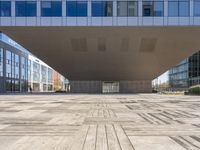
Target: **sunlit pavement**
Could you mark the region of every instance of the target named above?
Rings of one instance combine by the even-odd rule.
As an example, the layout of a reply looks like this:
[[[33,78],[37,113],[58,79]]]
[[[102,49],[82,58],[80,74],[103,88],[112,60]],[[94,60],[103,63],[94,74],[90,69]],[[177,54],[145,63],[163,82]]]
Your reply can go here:
[[[130,95],[90,95],[78,94],[76,95],[4,95],[0,96],[0,150],[75,150],[200,150],[200,97],[194,96],[173,96],[146,94]]]

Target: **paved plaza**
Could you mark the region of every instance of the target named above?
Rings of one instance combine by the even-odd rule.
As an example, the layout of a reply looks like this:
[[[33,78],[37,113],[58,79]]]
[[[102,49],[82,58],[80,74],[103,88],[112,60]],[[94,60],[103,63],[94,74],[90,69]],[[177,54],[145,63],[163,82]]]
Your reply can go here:
[[[194,96],[172,96],[148,94],[122,95],[88,95],[84,94],[70,95],[4,95],[0,96],[0,150],[200,150],[200,97]]]

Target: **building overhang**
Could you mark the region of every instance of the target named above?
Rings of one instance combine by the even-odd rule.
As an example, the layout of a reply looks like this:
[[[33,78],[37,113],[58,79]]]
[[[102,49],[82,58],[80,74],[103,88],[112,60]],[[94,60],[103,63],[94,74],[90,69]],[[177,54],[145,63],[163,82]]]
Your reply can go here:
[[[149,27],[71,27],[34,27],[24,26],[18,27],[14,26],[4,27],[0,26],[0,30],[12,38],[46,63],[62,74],[70,80],[103,80],[105,81],[110,80],[114,81],[121,80],[152,80],[170,68],[174,66],[182,60],[196,52],[200,49],[200,27],[191,26]]]

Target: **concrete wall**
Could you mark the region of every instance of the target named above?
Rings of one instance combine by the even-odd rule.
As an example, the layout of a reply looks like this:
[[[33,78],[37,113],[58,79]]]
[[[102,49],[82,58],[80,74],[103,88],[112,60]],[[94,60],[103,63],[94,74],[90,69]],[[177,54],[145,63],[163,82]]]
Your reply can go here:
[[[102,82],[100,81],[70,81],[70,91],[73,93],[102,93]]]
[[[120,81],[119,84],[119,93],[150,93],[152,92],[152,88],[151,81]],[[71,81],[70,83],[71,87],[71,89],[70,87],[72,93],[102,93],[102,81]]]
[[[120,93],[151,93],[152,91],[152,82],[149,80],[145,80],[143,81],[120,81]]]

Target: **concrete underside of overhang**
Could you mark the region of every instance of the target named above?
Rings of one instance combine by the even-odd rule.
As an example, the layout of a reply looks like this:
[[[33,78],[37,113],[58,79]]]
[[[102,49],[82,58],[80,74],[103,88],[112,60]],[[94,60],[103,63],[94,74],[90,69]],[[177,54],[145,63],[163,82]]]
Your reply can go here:
[[[132,80],[151,80],[153,79],[178,63],[185,58],[191,55],[200,49],[200,27],[26,27],[16,27],[0,27],[0,30],[5,33],[30,51],[49,65],[69,79],[72,80],[101,80],[105,81]]]

